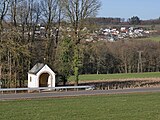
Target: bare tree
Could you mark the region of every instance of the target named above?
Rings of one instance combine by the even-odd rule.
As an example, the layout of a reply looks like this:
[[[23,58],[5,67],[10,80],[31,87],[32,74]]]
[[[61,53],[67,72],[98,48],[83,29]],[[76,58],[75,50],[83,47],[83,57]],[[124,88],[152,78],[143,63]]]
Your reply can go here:
[[[55,44],[54,46],[55,36],[55,32],[54,32],[56,29],[54,24],[58,17],[57,18],[58,14],[57,15],[58,11],[58,5],[57,0],[42,0],[41,3],[41,8],[42,14],[41,18],[46,26],[46,34],[47,32],[46,36],[47,40],[46,45],[46,50],[45,52],[46,60],[49,64],[52,61],[54,61],[54,56],[53,56],[55,52],[54,49]]]
[[[0,42],[2,44],[1,42],[2,42],[2,39],[1,36],[2,36],[2,31],[3,31],[3,21],[5,16],[6,16],[7,12],[8,12],[9,4],[10,3],[10,0],[2,0],[0,1]],[[2,79],[2,61],[1,61],[1,57],[3,57],[1,56],[1,53],[0,53],[0,80]],[[0,52],[1,52],[1,51]]]
[[[89,17],[95,17],[101,5],[99,0],[62,0],[61,3],[61,4],[63,7],[63,12],[67,18],[67,19],[71,24],[72,28],[74,29],[73,33],[74,49],[74,58],[73,62],[74,66],[75,84],[76,85],[78,85],[79,73],[79,64],[80,60],[79,51],[79,46],[81,39],[81,31],[83,27],[84,21],[85,19]]]
[[[17,7],[18,1],[16,0],[12,0],[11,3],[11,10],[10,8],[11,12],[10,10],[11,14],[11,21],[12,23],[16,28],[17,24],[17,18],[16,20],[17,14]]]
[[[40,24],[40,18],[41,14],[40,3],[39,2],[35,2],[34,4],[33,11],[33,26],[32,37],[32,41],[35,41],[35,36],[36,26],[39,22]]]
[[[4,19],[4,18],[6,15],[7,14],[10,2],[10,0],[1,0],[0,3],[0,32],[2,29],[2,22]]]

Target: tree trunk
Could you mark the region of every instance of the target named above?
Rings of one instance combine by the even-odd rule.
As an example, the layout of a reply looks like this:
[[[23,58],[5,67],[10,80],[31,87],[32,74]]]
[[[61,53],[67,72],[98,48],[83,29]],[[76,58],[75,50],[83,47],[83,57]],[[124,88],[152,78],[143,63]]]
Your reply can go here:
[[[78,86],[79,76],[79,69],[78,65],[79,59],[79,55],[78,46],[77,46],[73,49],[75,49],[74,54],[74,68],[75,82],[75,86]]]
[[[125,73],[128,73],[127,67],[127,63],[126,62],[124,63],[125,69]]]

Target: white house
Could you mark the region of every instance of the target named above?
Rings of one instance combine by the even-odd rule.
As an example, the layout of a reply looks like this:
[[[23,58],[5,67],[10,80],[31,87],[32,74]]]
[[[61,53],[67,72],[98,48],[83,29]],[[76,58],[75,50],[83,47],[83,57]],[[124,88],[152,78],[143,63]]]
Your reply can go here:
[[[37,63],[28,73],[28,86],[29,88],[40,87],[55,87],[55,74],[48,65],[41,63]]]

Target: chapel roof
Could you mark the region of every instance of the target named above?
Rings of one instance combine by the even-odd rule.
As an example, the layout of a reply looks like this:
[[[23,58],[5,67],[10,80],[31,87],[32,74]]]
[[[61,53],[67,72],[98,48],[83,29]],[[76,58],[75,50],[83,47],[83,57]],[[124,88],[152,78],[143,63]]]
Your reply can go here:
[[[35,64],[31,70],[30,69],[28,73],[35,74],[36,74],[46,65],[43,63],[37,63],[38,64]]]

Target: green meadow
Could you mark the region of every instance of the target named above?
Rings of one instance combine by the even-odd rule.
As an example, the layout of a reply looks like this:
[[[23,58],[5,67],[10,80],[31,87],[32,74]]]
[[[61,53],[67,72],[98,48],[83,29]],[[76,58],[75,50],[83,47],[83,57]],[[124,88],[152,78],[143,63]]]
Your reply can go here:
[[[0,120],[160,120],[160,93],[143,93],[137,94],[139,93],[135,94],[113,95],[90,96],[73,97],[59,98],[50,98],[40,99],[26,100],[4,101],[0,101]]]
[[[80,74],[79,79],[80,83],[82,81],[90,81],[105,80],[120,79],[130,79],[134,78],[132,79],[137,78],[160,78],[160,72],[148,72],[144,73],[136,73],[120,74],[91,74],[81,75]],[[69,79],[69,81],[74,81],[74,76],[71,76]]]
[[[148,39],[159,42],[160,40],[160,36],[154,36],[156,37],[151,37]]]
[[[139,38],[136,40],[148,40],[158,42],[160,41],[160,35],[156,35],[158,36],[153,36],[145,38]]]

